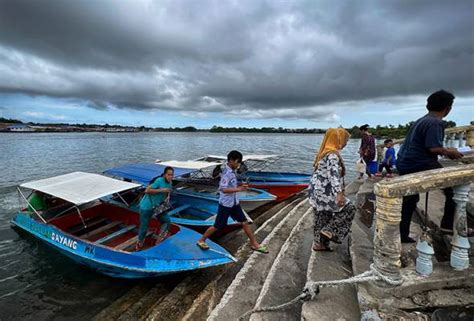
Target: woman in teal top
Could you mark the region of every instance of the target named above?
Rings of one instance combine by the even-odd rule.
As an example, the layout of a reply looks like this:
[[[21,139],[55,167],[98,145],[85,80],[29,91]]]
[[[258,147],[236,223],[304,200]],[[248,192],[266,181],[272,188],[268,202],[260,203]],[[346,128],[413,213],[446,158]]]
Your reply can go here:
[[[153,215],[153,208],[166,201],[170,194],[172,189],[172,181],[174,170],[172,167],[166,167],[162,175],[158,178],[150,185],[145,189],[145,193],[140,202],[140,218],[139,237],[136,246],[137,251],[143,248],[144,243],[150,220]],[[168,214],[161,214],[158,218],[161,223],[160,231],[157,242],[159,242],[165,238],[171,221]]]

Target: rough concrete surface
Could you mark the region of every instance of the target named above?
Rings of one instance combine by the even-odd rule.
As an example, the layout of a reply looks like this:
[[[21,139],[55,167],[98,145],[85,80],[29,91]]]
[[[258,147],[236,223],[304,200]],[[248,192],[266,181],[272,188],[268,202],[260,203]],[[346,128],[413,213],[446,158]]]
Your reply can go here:
[[[308,321],[313,320],[360,320],[360,311],[358,303],[356,289],[354,285],[344,285],[342,286],[321,288],[320,292],[315,299],[304,303],[302,309],[302,320]],[[310,266],[308,269],[308,279],[312,281],[335,280],[344,279],[353,276],[348,253],[348,243],[347,237],[343,244],[333,246],[335,252],[313,252],[310,261]]]
[[[215,275],[214,279],[206,285],[206,286],[195,298],[192,304],[188,309],[186,313],[183,317],[183,320],[188,320],[190,321],[207,319],[207,317],[218,303],[228,287],[232,282],[252,252],[248,246],[244,245],[236,252],[235,256],[238,260],[238,262],[228,266],[226,270],[219,274]],[[283,207],[281,207],[279,211],[258,228],[258,229],[255,233],[259,239],[264,239],[287,214],[292,209],[304,200],[299,198]]]
[[[304,215],[293,229],[291,234],[282,247],[269,272],[256,303],[255,308],[274,306],[282,304],[301,294],[306,282],[306,272],[313,242],[313,210]],[[301,319],[301,303],[297,303],[283,310],[272,312],[261,312],[252,314],[250,320],[255,321],[280,319],[288,321]]]
[[[292,229],[298,221],[309,210],[309,205],[306,201],[305,203],[291,211],[275,228],[269,236],[265,240],[268,244],[270,252],[267,254],[263,254],[255,252],[251,255],[232,283],[227,289],[220,302],[212,312],[207,320],[236,320],[244,313],[252,309],[260,292],[267,274],[271,267],[281,247],[289,236]]]

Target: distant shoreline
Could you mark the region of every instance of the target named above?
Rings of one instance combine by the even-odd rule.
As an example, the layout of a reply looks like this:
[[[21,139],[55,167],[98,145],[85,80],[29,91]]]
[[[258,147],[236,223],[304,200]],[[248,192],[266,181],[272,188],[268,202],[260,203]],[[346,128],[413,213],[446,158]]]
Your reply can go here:
[[[71,132],[76,133],[88,132],[107,133],[124,133],[147,132],[194,133],[200,132],[223,134],[235,133],[244,134],[324,134],[327,129],[315,128],[297,128],[267,127],[255,128],[214,126],[208,129],[199,129],[192,126],[178,127],[154,127],[156,128],[141,126],[133,127],[133,126],[90,124],[48,123],[24,123],[20,120],[0,117],[0,132],[15,133],[67,133]],[[413,121],[406,124],[382,126],[378,125],[369,129],[373,136],[379,139],[387,138],[396,139],[405,137]],[[350,133],[352,138],[361,138],[362,134],[357,125],[350,128],[346,128]],[[457,126],[455,122],[447,121],[446,128]]]

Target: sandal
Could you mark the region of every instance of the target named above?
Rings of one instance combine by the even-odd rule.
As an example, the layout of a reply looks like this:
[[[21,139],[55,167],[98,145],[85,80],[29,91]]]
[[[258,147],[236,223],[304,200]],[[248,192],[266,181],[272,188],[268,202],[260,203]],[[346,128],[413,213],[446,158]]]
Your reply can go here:
[[[137,243],[135,245],[135,251],[139,251],[143,249],[144,243],[144,242],[137,241]]]
[[[208,245],[204,242],[199,242],[199,241],[195,244],[202,250],[208,250],[210,249]]]
[[[320,236],[324,239],[328,241],[331,241],[338,244],[342,244],[343,243],[337,240],[333,238],[335,237],[329,232],[321,231],[320,234]]]
[[[269,252],[266,246],[262,245],[261,245],[257,248],[251,247],[252,250],[255,251],[265,254],[268,254]]]
[[[312,248],[313,251],[318,252],[333,252],[333,249],[329,248],[331,247],[326,246],[322,246],[318,248],[317,249],[314,245]]]

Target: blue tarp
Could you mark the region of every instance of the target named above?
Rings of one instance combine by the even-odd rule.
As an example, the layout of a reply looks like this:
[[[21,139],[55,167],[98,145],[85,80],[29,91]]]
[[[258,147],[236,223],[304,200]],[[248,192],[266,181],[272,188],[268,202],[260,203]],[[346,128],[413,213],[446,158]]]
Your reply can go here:
[[[166,167],[166,166],[158,164],[152,163],[138,163],[134,164],[129,164],[117,167],[112,168],[104,171],[105,174],[113,176],[131,180],[146,185],[150,184],[153,180],[161,175]],[[197,171],[196,169],[186,168],[174,168],[174,177],[177,177]]]

